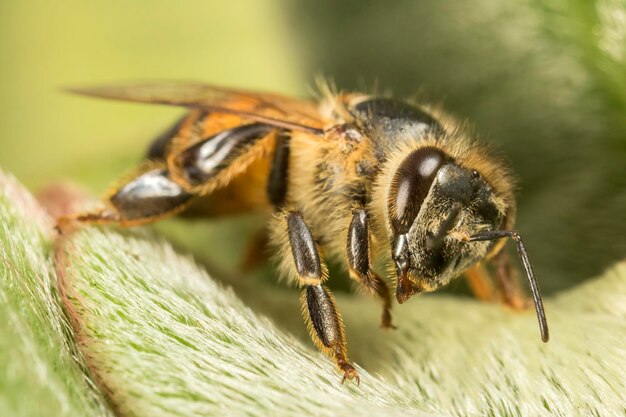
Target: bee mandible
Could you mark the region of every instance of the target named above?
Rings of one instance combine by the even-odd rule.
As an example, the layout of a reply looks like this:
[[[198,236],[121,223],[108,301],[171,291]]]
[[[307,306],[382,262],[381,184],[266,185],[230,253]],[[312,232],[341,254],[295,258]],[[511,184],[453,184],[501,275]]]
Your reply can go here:
[[[530,286],[544,343],[549,337],[542,300],[529,258],[521,237],[513,229],[516,207],[511,176],[505,164],[472,138],[468,130],[435,108],[359,93],[328,93],[318,101],[298,100],[275,94],[246,92],[192,83],[146,83],[73,90],[80,94],[112,99],[187,107],[190,111],[170,130],[153,142],[144,161],[135,172],[111,189],[104,199],[105,208],[59,220],[127,226],[146,224],[174,215],[215,217],[251,211],[268,214],[270,241],[277,251],[281,272],[302,289],[302,310],[312,338],[321,351],[333,358],[345,379],[360,379],[348,359],[344,328],[333,296],[325,283],[329,278],[324,257],[333,257],[344,264],[350,278],[383,301],[382,327],[393,327],[391,315],[392,293],[386,280],[372,269],[376,260],[387,260],[396,283],[395,297],[401,305],[414,294],[436,290],[476,265],[501,253],[505,238],[514,239]]]

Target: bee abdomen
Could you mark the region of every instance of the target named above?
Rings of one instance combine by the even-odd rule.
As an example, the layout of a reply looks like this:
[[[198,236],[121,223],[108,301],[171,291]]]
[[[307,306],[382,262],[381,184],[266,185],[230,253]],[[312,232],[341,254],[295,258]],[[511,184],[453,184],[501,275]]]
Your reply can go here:
[[[211,180],[224,169],[230,166],[236,158],[243,155],[248,148],[267,135],[273,130],[271,126],[259,123],[254,123],[227,130],[204,140],[188,148],[182,152],[180,159],[186,179],[192,184],[196,185]]]
[[[172,126],[168,130],[157,137],[150,145],[148,149],[147,156],[148,159],[165,159],[167,151],[172,141],[176,135],[180,130],[185,121],[187,120],[188,116],[186,115],[180,119]]]
[[[118,190],[108,199],[120,214],[123,220],[135,220],[161,216],[165,213],[176,211],[186,204],[193,196],[188,193],[178,184],[170,179],[167,170],[158,168],[146,172],[133,179]]]

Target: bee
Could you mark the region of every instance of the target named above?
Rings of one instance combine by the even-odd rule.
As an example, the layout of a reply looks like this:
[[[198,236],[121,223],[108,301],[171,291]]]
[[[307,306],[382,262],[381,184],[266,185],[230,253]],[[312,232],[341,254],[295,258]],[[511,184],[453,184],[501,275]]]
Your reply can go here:
[[[142,225],[175,215],[218,217],[235,213],[258,212],[268,215],[270,240],[276,250],[282,273],[302,289],[302,312],[317,348],[333,359],[345,379],[360,381],[357,372],[348,359],[343,323],[334,298],[325,283],[329,278],[325,258],[332,257],[344,264],[350,278],[383,301],[382,327],[392,328],[392,293],[386,279],[375,272],[373,266],[377,260],[387,261],[395,284],[395,299],[401,304],[417,293],[435,291],[467,271],[476,271],[476,266],[503,253],[504,238],[514,239],[531,289],[543,342],[548,342],[548,329],[540,292],[521,236],[513,230],[516,206],[512,178],[505,164],[474,140],[466,128],[434,108],[361,93],[329,92],[317,101],[291,99],[280,95],[234,90],[193,83],[148,83],[73,90],[80,94],[111,99],[188,107],[188,112],[174,127],[151,143],[146,159],[135,172],[114,186],[106,195],[104,208],[59,220],[126,226]],[[504,274],[504,289],[510,286],[510,279]]]

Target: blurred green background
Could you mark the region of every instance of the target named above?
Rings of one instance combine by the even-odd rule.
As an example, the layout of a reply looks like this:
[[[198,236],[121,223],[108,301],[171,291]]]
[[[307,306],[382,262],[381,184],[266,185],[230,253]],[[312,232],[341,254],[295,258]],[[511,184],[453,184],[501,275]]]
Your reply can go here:
[[[78,98],[60,92],[60,87],[149,79],[201,80],[220,85],[274,91],[303,97],[309,93],[315,76],[321,74],[335,80],[339,88],[390,91],[397,97],[421,96],[443,104],[450,113],[473,122],[480,137],[495,144],[511,163],[519,178],[519,213],[517,226],[527,241],[544,293],[566,288],[595,274],[626,255],[626,0],[540,2],[483,0],[375,1],[288,0],[219,2],[195,1],[94,2],[29,0],[0,2],[0,127],[0,166],[35,190],[57,179],[70,179],[97,194],[139,160],[150,141],[182,113],[179,109]],[[158,229],[182,245],[191,246],[202,259],[226,259],[224,268],[232,268],[240,259],[246,234],[259,223],[249,219],[237,225],[232,221],[223,221],[199,228],[172,221]],[[220,252],[211,242],[220,241]]]

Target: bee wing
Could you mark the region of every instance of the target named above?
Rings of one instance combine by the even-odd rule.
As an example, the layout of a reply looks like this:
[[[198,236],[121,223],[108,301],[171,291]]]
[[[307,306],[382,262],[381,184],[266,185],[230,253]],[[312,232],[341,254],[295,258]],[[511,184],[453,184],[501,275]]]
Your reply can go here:
[[[126,101],[161,104],[203,109],[218,112],[235,114],[244,118],[286,129],[303,131],[320,135],[324,132],[324,124],[318,115],[316,105],[312,101],[293,99],[276,94],[260,93],[216,87],[199,83],[156,82],[81,88],[70,88],[69,91],[81,95]]]

